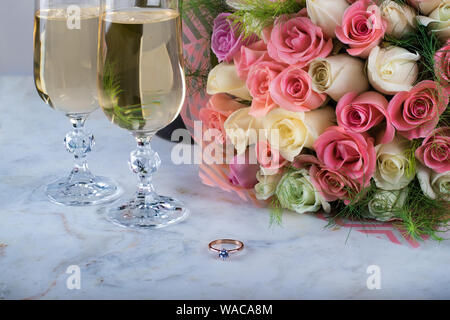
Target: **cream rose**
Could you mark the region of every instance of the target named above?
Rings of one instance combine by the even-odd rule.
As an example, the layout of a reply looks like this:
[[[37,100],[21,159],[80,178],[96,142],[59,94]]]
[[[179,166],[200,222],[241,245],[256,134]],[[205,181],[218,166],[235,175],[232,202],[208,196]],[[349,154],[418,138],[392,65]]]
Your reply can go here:
[[[386,33],[393,36],[393,37],[400,38],[404,35],[415,30],[416,26],[416,15],[415,10],[411,7],[407,5],[403,5],[391,0],[387,0],[382,3],[381,8],[381,12],[388,24],[386,31]]]
[[[263,120],[263,127],[270,145],[278,150],[283,158],[292,162],[296,156],[300,154],[303,148],[313,148],[314,143],[319,136],[329,127],[334,125],[335,121],[335,117],[334,108],[327,107],[307,112],[294,112],[279,108],[273,110],[266,115]]]
[[[377,165],[374,177],[375,182],[378,188],[385,190],[399,190],[405,188],[414,178],[414,173],[407,172],[411,165],[409,159],[405,156],[406,152],[410,147],[409,141],[400,137],[396,137],[390,144],[381,144],[375,147],[377,154]]]
[[[325,34],[329,37],[335,38],[335,30],[336,26],[341,25],[343,15],[345,11],[349,6],[347,0],[306,0],[307,13],[312,22],[317,25],[321,27]]]
[[[420,164],[418,164],[417,169],[417,176],[422,190],[425,195],[432,199],[441,199],[446,201],[450,201],[450,171],[442,173],[438,173],[434,172]]]
[[[282,173],[271,175],[265,175],[262,171],[257,173],[257,178],[258,182],[255,186],[255,190],[256,198],[259,200],[267,200],[272,197],[275,193],[278,184],[282,177]]]
[[[304,169],[300,169],[302,170],[286,173],[276,187],[276,195],[282,207],[299,213],[310,213],[319,211],[323,207],[325,212],[329,213],[331,208],[329,203],[325,201],[318,191],[314,188],[308,170]]]
[[[403,48],[393,46],[383,49],[377,46],[370,53],[367,67],[369,80],[372,86],[379,92],[389,95],[393,95],[401,91],[408,91],[412,88],[418,77],[418,67],[417,62],[420,58],[420,55],[412,53]]]
[[[429,14],[440,4],[441,0],[407,0],[409,4],[410,4],[419,10],[422,14],[427,15]]]
[[[422,25],[428,26],[433,32],[436,32],[437,36],[444,41],[448,40],[450,37],[450,0],[443,0],[440,4],[436,9],[432,11],[429,17],[420,16],[418,17],[419,21]]]
[[[207,82],[207,94],[213,95],[219,93],[227,93],[245,100],[251,100],[252,98],[249,91],[246,86],[246,83],[238,75],[234,64],[222,63],[219,64],[210,71]]]
[[[350,91],[355,92],[359,94],[369,90],[369,85],[367,77],[365,73],[365,65],[364,61],[358,58],[350,56],[346,54],[339,54],[341,55],[332,56],[325,58],[320,58],[315,60],[310,64],[309,71],[313,84],[313,88],[316,92],[328,94],[333,100],[338,101],[342,96]]]
[[[391,220],[395,217],[397,212],[401,210],[407,198],[408,188],[394,191],[379,190],[374,194],[368,205],[369,215],[366,217],[380,221],[387,221]]]
[[[238,155],[243,154],[247,148],[250,144],[254,144],[258,142],[259,130],[262,129],[261,121],[254,117],[249,115],[250,107],[246,107],[238,110],[231,114],[225,122],[224,127],[226,134],[234,146],[236,150]]]

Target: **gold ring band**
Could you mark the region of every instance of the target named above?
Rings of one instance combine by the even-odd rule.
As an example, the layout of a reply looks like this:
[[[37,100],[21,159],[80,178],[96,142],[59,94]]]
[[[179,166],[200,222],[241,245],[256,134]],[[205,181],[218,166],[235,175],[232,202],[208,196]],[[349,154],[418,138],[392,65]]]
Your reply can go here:
[[[231,239],[218,239],[220,240],[215,240],[209,243],[208,247],[211,250],[219,253],[219,257],[223,259],[224,259],[228,258],[230,253],[232,253],[240,251],[244,249],[244,244],[242,241]],[[237,246],[235,247],[237,248],[230,249],[228,250],[224,248],[218,249],[220,248],[214,247],[222,244],[229,244]]]

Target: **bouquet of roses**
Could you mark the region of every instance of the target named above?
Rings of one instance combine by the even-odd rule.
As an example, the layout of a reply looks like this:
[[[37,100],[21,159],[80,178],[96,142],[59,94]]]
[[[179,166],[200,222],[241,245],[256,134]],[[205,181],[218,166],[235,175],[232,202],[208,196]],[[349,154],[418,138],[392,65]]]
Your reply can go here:
[[[205,82],[208,102],[198,110],[198,118],[203,122],[203,130],[214,147],[210,158],[226,157],[225,176],[206,170],[202,174],[203,181],[211,185],[218,185],[227,190],[245,191],[273,208],[276,215],[281,207],[300,213],[328,212],[332,218],[371,219],[382,221],[396,221],[412,237],[428,235],[438,238],[436,232],[447,230],[450,195],[450,132],[448,107],[450,90],[450,0],[305,0],[237,0],[219,1],[191,0],[184,3],[185,14],[211,24],[210,47],[212,52],[207,64]]]

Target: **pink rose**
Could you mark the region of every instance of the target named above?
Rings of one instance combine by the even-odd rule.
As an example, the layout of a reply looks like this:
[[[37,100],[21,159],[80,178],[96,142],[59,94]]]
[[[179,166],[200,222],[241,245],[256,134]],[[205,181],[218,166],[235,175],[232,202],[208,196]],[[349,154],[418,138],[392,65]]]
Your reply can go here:
[[[311,181],[314,186],[323,197],[327,201],[343,200],[347,206],[361,191],[361,186],[347,176],[336,170],[331,169],[324,166],[318,167],[313,165],[310,170]]]
[[[425,166],[433,170],[438,173],[442,173],[450,171],[450,127],[442,127],[431,132],[429,136],[423,141],[422,146],[417,149],[415,153],[417,159]]]
[[[234,100],[228,95],[223,93],[219,93],[212,96],[207,105],[206,108],[202,108],[199,113],[199,118],[203,123],[204,129],[214,129],[218,130],[221,134],[218,141],[224,143],[226,139],[226,132],[224,127],[224,123],[232,113],[239,109],[246,107],[246,105],[241,104]]]
[[[269,89],[269,85],[278,75],[282,71],[286,68],[286,66],[277,62],[274,61],[270,62],[259,62],[252,66],[248,75],[246,84],[253,98],[250,113],[253,117],[262,117],[276,107],[276,105],[272,99]]]
[[[265,35],[267,39],[267,46],[269,55],[276,60],[291,65],[296,64],[302,68],[307,65],[316,58],[325,58],[331,53],[333,46],[332,40],[325,35],[320,27],[312,23],[308,17],[298,16],[282,16],[276,19],[273,28],[265,31]]]
[[[439,121],[439,117],[445,110],[449,101],[449,96],[438,84],[432,81],[426,80],[419,83],[408,92],[405,91],[397,93],[390,102],[388,108],[388,113],[394,126],[400,134],[410,140],[418,138],[424,138],[435,128]]]
[[[345,44],[349,45],[351,48],[346,50],[350,55],[365,58],[369,56],[370,51],[380,43],[384,36],[387,27],[387,23],[382,17],[379,7],[375,5],[371,2],[366,0],[359,0],[346,9],[343,16],[342,25],[337,27],[335,31],[338,39]]]
[[[435,72],[439,80],[440,84],[444,86],[447,90],[447,94],[450,94],[450,40],[447,40],[446,44],[439,50],[437,52],[435,56]]]
[[[278,150],[271,147],[267,141],[260,141],[256,146],[257,159],[260,166],[266,169],[276,171],[285,166],[289,162],[283,158]]]
[[[385,144],[390,142],[394,139],[395,133],[395,129],[392,125],[389,117],[387,113],[388,101],[384,96],[377,92],[372,91],[358,95],[357,93],[351,92],[344,95],[339,101],[337,105],[336,112],[338,125],[350,131],[360,133],[366,132],[384,121],[385,121],[385,129],[382,137],[380,143]]]
[[[316,141],[314,146],[318,159],[328,168],[356,180],[361,184],[365,186],[369,184],[376,168],[376,152],[374,146],[374,139],[369,137],[366,133],[356,133],[348,131],[341,127],[334,126],[327,129]]]
[[[309,172],[311,178],[311,182],[315,188],[325,200],[329,202],[338,200],[342,200],[347,205],[354,200],[357,195],[361,192],[362,188],[360,184],[338,170],[334,170],[329,168],[312,155],[299,155],[293,164],[293,166],[300,169],[306,167],[310,167]]]
[[[309,74],[298,66],[291,66],[281,72],[270,84],[269,91],[274,102],[282,108],[295,112],[306,111],[310,111],[319,107],[326,101],[327,95],[318,93],[312,89],[312,80]]]
[[[251,67],[255,64],[262,61],[274,61],[268,54],[267,49],[267,45],[261,40],[248,46],[242,46],[239,54],[235,55],[234,62],[238,75],[242,80],[246,81],[248,73]]]
[[[259,164],[250,164],[249,149],[245,153],[235,156],[232,162],[229,166],[230,171],[228,176],[229,180],[233,185],[241,187],[245,189],[250,189],[254,187],[258,182],[256,175],[260,169]]]

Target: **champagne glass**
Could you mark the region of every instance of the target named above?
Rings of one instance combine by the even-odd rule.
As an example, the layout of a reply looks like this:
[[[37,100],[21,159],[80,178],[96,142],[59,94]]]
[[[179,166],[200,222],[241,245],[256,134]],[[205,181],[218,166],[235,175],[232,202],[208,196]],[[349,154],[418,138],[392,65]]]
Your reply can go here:
[[[182,220],[189,214],[182,202],[175,199],[157,194],[152,183],[152,176],[159,168],[161,161],[157,153],[151,149],[150,143],[156,132],[174,121],[180,113],[184,101],[186,89],[182,60],[181,19],[178,8],[178,0],[103,0],[99,44],[98,82],[100,106],[110,121],[131,133],[137,142],[137,149],[130,154],[130,168],[138,177],[139,182],[137,193],[130,199],[121,200],[120,205],[104,208],[109,219],[120,226],[134,228],[161,228]]]
[[[72,125],[72,131],[67,134],[65,138],[66,149],[74,155],[74,166],[69,176],[52,183],[46,187],[46,193],[50,200],[59,204],[78,206],[101,204],[114,199],[120,191],[117,185],[108,178],[95,176],[90,171],[87,164],[86,155],[94,145],[94,137],[85,130],[85,122],[89,115],[98,108],[97,77],[97,59],[98,31],[100,8],[100,0],[35,0],[34,43],[34,77],[37,90],[41,98],[51,107],[66,114]]]

